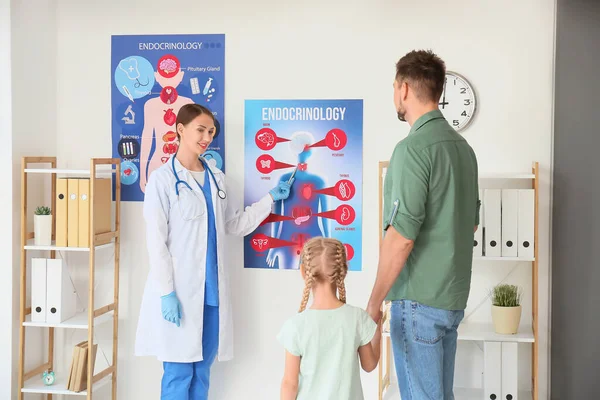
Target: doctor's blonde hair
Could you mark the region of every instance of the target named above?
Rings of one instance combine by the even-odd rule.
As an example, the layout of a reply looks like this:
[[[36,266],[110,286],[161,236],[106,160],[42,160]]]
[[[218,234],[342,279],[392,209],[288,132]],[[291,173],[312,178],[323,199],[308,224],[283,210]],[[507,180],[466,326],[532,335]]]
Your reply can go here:
[[[346,254],[346,250],[342,243],[336,239],[319,237],[315,237],[305,243],[300,256],[300,261],[305,273],[305,286],[299,312],[303,312],[307,305],[311,290],[315,282],[322,282],[331,284],[336,286],[340,301],[346,304],[346,293],[344,281],[348,270]]]

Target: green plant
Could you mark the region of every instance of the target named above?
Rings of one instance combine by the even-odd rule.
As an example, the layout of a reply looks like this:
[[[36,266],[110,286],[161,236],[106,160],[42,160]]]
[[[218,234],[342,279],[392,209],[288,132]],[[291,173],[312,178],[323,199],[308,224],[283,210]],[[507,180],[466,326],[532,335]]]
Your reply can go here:
[[[491,295],[492,299],[492,305],[500,307],[516,307],[521,304],[522,290],[518,286],[514,285],[505,284],[501,284],[496,286],[492,289]]]
[[[49,207],[43,206],[38,206],[35,211],[35,215],[51,215],[51,210]]]

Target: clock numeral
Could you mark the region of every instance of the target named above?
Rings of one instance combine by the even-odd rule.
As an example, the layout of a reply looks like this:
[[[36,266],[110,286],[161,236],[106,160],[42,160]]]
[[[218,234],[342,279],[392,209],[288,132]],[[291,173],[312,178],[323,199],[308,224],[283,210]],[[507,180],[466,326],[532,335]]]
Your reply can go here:
[[[463,111],[461,114],[461,116],[465,116],[466,118],[467,114],[466,111]]]
[[[459,121],[457,120],[453,120],[453,126],[459,126]]]
[[[469,105],[471,104],[471,100],[469,99],[465,99],[464,101],[464,105]]]
[[[467,90],[467,89],[463,87],[463,88],[460,89],[460,93],[462,94],[466,94]]]

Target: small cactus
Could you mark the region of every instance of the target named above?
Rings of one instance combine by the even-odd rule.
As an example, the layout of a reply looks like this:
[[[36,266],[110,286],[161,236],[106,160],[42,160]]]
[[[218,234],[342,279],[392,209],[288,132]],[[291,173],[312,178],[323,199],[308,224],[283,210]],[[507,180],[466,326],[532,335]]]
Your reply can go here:
[[[35,215],[51,215],[51,210],[49,207],[43,206],[38,206],[35,211]]]

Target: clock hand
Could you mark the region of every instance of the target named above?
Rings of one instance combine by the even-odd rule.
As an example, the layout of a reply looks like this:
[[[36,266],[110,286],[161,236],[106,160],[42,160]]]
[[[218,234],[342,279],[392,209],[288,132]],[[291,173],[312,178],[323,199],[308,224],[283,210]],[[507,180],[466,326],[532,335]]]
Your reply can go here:
[[[443,90],[443,97],[442,104],[442,108],[445,109],[445,105],[447,104],[445,101],[446,86],[447,82],[447,78],[446,76]]]

